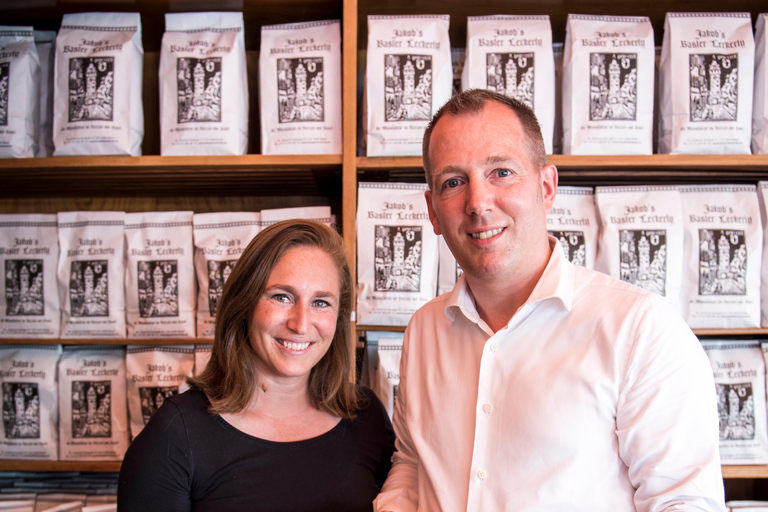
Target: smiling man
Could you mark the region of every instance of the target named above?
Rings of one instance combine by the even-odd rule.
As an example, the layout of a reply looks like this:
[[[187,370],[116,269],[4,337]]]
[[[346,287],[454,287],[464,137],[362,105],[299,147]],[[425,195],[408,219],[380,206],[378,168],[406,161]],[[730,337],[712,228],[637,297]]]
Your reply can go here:
[[[394,421],[397,441],[392,470],[374,505],[376,511],[606,511],[725,511],[718,448],[718,424],[713,379],[709,363],[695,336],[661,297],[605,275],[572,265],[546,231],[546,217],[557,193],[558,169],[546,163],[544,144],[534,114],[522,104],[486,90],[470,90],[454,97],[436,114],[424,136],[423,159],[429,189],[426,198],[434,231],[443,236],[464,272],[452,292],[438,297],[417,312],[406,329]]]

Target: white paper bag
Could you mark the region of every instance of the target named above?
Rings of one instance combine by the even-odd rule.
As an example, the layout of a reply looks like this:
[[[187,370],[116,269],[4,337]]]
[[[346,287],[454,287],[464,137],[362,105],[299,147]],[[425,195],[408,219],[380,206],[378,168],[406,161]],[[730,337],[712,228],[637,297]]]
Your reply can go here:
[[[59,337],[61,316],[56,271],[59,255],[59,247],[57,227],[57,218],[55,214],[0,214],[0,264],[3,268],[5,293],[0,298],[0,338],[55,338]]]
[[[128,445],[128,422],[125,373],[125,348],[117,346],[65,346],[59,364],[59,416],[60,460],[104,461],[109,460],[121,460]]]
[[[683,283],[684,301],[683,316],[691,328],[751,328],[760,326],[760,264],[762,257],[762,232],[756,187],[752,185],[701,185],[679,187],[685,225],[685,248],[684,263],[686,271]]]
[[[768,181],[758,182],[758,199],[762,224],[762,238],[763,236],[761,275],[761,289],[760,293],[761,305],[761,327],[768,327]]]
[[[125,212],[99,212],[58,212],[58,228],[60,251],[57,273],[60,303],[62,311],[61,338],[126,338],[125,313],[124,234]]]
[[[368,15],[368,46],[366,70],[367,124],[367,156],[384,156],[421,155],[423,133],[433,115],[450,98],[452,89],[452,69],[450,43],[448,33],[449,15],[381,16]]]
[[[758,341],[736,341],[704,340],[702,345],[710,360],[714,376],[716,389],[719,421],[720,457],[721,463],[725,465],[750,464],[764,464],[768,462],[768,426],[766,418],[765,361]]]
[[[750,13],[679,13],[667,12],[665,22],[665,28],[659,73],[660,109],[659,153],[686,154],[750,154],[754,59],[754,44]]]
[[[598,223],[593,189],[589,187],[577,187],[559,186],[553,206],[547,217],[547,226],[548,234],[558,239],[564,254],[571,263],[591,269],[595,268],[595,260],[598,244]]]
[[[265,209],[260,212],[262,228],[283,220],[300,219],[314,220],[330,226],[334,225],[332,214],[329,206],[313,206],[309,207],[295,207],[271,209]]]
[[[768,39],[766,27],[768,20],[768,13],[763,13],[758,15],[756,23],[755,42],[754,97],[752,115],[752,153],[757,154],[768,154]]]
[[[260,212],[224,212],[218,213],[193,214],[193,227],[195,251],[194,261],[199,288],[197,300],[197,338],[213,338],[215,331],[215,316],[224,286],[242,252],[260,230]]]
[[[312,22],[261,26],[261,50],[259,60],[259,96],[261,127],[261,154],[342,154],[341,24],[338,19]]]
[[[37,136],[39,121],[40,63],[34,40],[33,28],[29,26],[0,26],[0,158],[34,157],[38,147]]]
[[[131,436],[135,439],[166,398],[183,392],[190,388],[185,379],[192,376],[194,364],[194,345],[157,346],[145,345],[128,345],[126,353],[126,384],[130,417]]]
[[[40,64],[39,118],[37,135],[38,145],[35,157],[48,157],[53,155],[54,148],[53,139],[53,101],[54,79],[55,51],[56,31],[42,31],[34,30],[34,36],[35,44],[37,48]]]
[[[435,297],[438,259],[437,237],[429,220],[424,194],[427,189],[427,184],[399,183],[358,183],[357,239],[358,269],[357,323],[365,325],[396,325],[405,326],[414,312],[428,301]]]
[[[563,70],[563,154],[652,154],[654,72],[655,62],[653,29],[648,17],[629,17],[582,15],[568,14]]]
[[[88,155],[140,155],[144,129],[142,94],[143,54],[140,17],[138,13],[114,13],[65,14],[57,38],[55,63],[54,114],[53,121],[55,156]]]
[[[129,213],[125,215],[126,268],[125,277],[127,334],[129,338],[193,338],[195,334],[195,310],[196,296],[193,252],[192,211],[178,211],[174,212],[155,212]]]
[[[683,258],[684,250],[684,226],[679,191],[675,185],[656,185],[652,186],[596,187],[596,202],[600,219],[600,228],[597,259],[595,265],[597,270],[663,296],[679,313],[681,306],[681,291],[684,268]]]
[[[438,281],[437,296],[452,291],[458,279],[463,272],[461,268],[449,248],[442,235],[438,235]]]
[[[555,113],[555,80],[551,25],[549,16],[495,15],[491,16],[470,16],[467,20],[467,52],[462,74],[462,90],[473,88],[484,88],[509,96],[522,102],[533,110],[540,124],[547,154],[553,154],[553,133]]]
[[[403,341],[403,334],[390,333],[393,336],[378,337],[378,376],[379,380],[377,388],[377,395],[384,405],[391,419],[393,415],[399,386],[400,374],[400,365]]]
[[[199,376],[204,370],[211,356],[212,344],[196,344],[194,351],[194,376]]]
[[[0,434],[0,459],[58,460],[58,417],[57,366],[61,351],[61,345],[0,345],[0,384],[2,392],[3,414],[3,428]]]
[[[200,12],[196,13],[165,13],[166,30],[162,40],[159,72],[161,121],[161,155],[244,155],[248,150],[248,113],[249,107],[243,17],[242,12]]]

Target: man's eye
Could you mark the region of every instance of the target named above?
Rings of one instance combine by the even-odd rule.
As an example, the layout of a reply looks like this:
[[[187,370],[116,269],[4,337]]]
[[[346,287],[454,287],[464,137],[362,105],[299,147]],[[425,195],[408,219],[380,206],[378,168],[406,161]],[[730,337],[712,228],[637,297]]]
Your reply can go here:
[[[497,175],[500,177],[507,177],[511,175],[512,173],[512,171],[508,169],[500,169],[498,170],[497,171]]]
[[[449,179],[444,182],[444,187],[447,188],[454,188],[460,185],[460,180],[453,178],[454,179]]]

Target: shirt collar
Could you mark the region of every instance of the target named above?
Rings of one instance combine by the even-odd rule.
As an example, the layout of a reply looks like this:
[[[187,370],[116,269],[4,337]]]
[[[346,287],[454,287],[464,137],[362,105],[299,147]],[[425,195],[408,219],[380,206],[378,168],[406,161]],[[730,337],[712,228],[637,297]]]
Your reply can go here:
[[[526,302],[526,305],[548,299],[558,300],[568,312],[571,308],[573,300],[574,278],[574,266],[564,255],[560,243],[556,238],[549,236],[551,255],[543,273]],[[460,312],[471,321],[483,325],[476,308],[474,300],[466,282],[464,275],[461,275],[448,297],[447,304],[444,309],[444,313],[453,323]]]

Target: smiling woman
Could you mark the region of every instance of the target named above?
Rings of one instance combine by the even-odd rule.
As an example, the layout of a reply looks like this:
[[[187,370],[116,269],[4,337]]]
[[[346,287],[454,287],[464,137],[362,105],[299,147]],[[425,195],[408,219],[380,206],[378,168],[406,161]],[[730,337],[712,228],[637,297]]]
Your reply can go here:
[[[330,228],[314,221],[293,220],[274,224],[258,234],[245,250],[226,283],[217,314],[215,338],[210,363],[199,377],[190,380],[192,390],[167,400],[128,449],[121,469],[117,500],[121,511],[325,511],[368,511],[389,470],[395,436],[384,408],[371,391],[350,384],[350,315],[354,293],[341,237]]]

